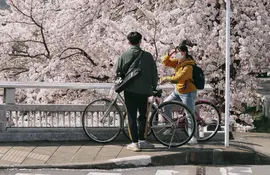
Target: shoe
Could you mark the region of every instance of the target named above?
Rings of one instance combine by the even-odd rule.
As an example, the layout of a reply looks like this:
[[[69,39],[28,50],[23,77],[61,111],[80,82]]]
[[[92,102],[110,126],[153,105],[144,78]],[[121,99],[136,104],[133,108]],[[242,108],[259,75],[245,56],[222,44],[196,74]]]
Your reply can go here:
[[[188,144],[193,145],[197,144],[198,143],[196,138],[194,137],[192,137],[190,141],[189,140]]]
[[[138,143],[130,143],[132,144],[128,144],[127,147],[128,151],[129,150],[137,152],[142,150],[140,148],[138,144]]]
[[[172,135],[172,130],[173,129],[169,128],[167,129],[163,132],[163,136],[164,135],[168,136],[166,135]]]
[[[154,146],[153,144],[148,142],[149,141],[143,140],[139,140],[139,143],[138,144],[140,149],[151,149],[155,148],[155,144]]]

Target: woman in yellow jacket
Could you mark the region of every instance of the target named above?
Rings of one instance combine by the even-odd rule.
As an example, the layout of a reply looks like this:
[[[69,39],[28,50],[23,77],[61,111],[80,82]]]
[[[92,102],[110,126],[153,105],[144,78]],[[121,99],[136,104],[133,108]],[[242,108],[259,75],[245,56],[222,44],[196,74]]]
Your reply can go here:
[[[187,46],[182,44],[176,47],[175,51],[172,52],[167,54],[162,61],[162,65],[163,64],[168,67],[174,68],[175,72],[176,73],[172,76],[166,76],[161,78],[161,82],[162,84],[170,82],[171,83],[176,84],[174,91],[164,100],[166,101],[177,100],[182,101],[194,114],[195,110],[195,99],[197,91],[196,87],[195,86],[192,82],[192,78],[193,66],[195,62],[192,57],[188,54],[188,50]],[[197,142],[197,132],[195,129],[195,133],[194,136],[189,142],[189,144],[196,144]],[[171,134],[172,130],[173,129],[168,129],[162,134],[167,135]],[[189,128],[189,133],[191,133],[191,129],[193,128]],[[174,58],[170,57],[174,54]]]

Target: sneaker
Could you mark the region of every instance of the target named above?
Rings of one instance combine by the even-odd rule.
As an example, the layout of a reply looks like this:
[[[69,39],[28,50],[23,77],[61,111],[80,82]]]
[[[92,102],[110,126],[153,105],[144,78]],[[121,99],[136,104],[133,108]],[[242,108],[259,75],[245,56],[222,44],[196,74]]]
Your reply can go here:
[[[172,135],[172,130],[173,129],[169,128],[167,129],[163,132],[163,136],[164,135],[168,136],[166,135]]]
[[[138,144],[138,143],[130,143],[132,144],[128,144],[127,147],[128,151],[129,150],[137,152],[142,150],[140,148]]]
[[[192,137],[190,141],[189,140],[188,144],[193,145],[197,144],[198,143],[196,138],[194,137]]]
[[[155,144],[154,146],[153,144],[148,142],[149,141],[143,140],[139,140],[139,143],[138,144],[140,149],[151,149],[155,148]]]

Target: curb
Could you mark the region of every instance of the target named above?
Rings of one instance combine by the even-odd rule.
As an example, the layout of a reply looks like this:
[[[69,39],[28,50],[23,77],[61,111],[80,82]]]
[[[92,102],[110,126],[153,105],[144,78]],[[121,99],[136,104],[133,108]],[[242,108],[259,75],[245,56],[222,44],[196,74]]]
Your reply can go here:
[[[0,166],[0,169],[11,169],[9,168],[18,169],[50,169],[54,168],[61,169],[110,169],[129,168],[133,168],[151,166],[158,166],[181,165],[222,165],[220,166],[229,165],[270,165],[270,157],[253,151],[241,150],[234,150],[210,149],[206,149],[194,150],[192,149],[178,153],[163,155],[154,156],[144,155],[127,157],[121,158],[111,159],[107,161],[97,162],[86,164],[64,164],[42,165],[4,165]]]

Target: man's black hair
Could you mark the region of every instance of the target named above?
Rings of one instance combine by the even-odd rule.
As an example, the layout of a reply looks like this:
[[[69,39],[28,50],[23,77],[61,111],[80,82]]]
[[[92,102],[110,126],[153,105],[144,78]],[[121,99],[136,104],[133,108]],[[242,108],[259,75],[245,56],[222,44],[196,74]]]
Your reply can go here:
[[[132,32],[128,34],[127,37],[128,41],[133,45],[135,45],[139,44],[142,38],[142,35],[138,32]]]

